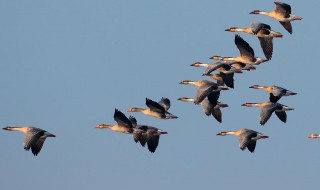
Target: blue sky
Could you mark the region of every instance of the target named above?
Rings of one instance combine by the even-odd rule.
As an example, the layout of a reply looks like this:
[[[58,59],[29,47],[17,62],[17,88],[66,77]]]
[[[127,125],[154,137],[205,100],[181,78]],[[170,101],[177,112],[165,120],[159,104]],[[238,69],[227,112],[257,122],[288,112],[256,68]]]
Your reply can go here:
[[[96,189],[100,188],[135,189],[215,189],[233,189],[247,185],[258,186],[260,190],[276,189],[307,189],[318,185],[319,140],[306,138],[308,134],[320,132],[317,122],[319,104],[317,100],[319,91],[315,85],[320,66],[313,58],[319,54],[317,35],[319,28],[312,20],[320,4],[317,0],[308,8],[304,2],[287,1],[292,7],[293,14],[303,17],[302,21],[293,21],[293,35],[289,34],[278,22],[262,15],[250,15],[250,11],[257,9],[268,11],[274,10],[273,1],[193,1],[189,0],[165,1],[113,1],[109,0],[27,1],[0,1],[0,59],[1,63],[0,76],[1,95],[0,120],[2,126],[12,125],[19,126],[30,125],[45,129],[58,137],[46,140],[43,149],[37,157],[23,150],[21,133],[2,131],[0,135],[1,165],[1,189],[20,189],[28,187],[35,189]],[[188,66],[196,61],[209,62],[212,55],[239,55],[238,50],[234,44],[234,34],[223,31],[231,26],[248,27],[254,20],[270,24],[272,29],[285,35],[282,39],[274,39],[274,51],[272,60],[259,66],[256,71],[251,71],[235,77],[235,88],[221,93],[220,101],[229,104],[229,108],[223,109],[223,123],[219,124],[211,117],[205,116],[199,106],[176,100],[182,96],[193,97],[196,87],[177,84],[184,79],[201,80],[203,69]],[[159,146],[154,155],[134,142],[130,135],[95,129],[96,125],[101,123],[114,124],[113,113],[116,107],[128,115],[126,110],[131,107],[145,107],[145,97],[155,100],[165,97],[171,99],[172,106],[170,112],[178,116],[178,120],[162,120],[131,112],[140,123],[155,126],[169,132],[161,137]],[[259,109],[239,106],[246,102],[262,102],[268,99],[268,94],[263,91],[247,88],[253,84],[282,86],[299,94],[295,96],[282,98],[280,102],[296,109],[288,113],[288,120],[286,125],[273,116],[263,128],[259,124]],[[220,137],[215,135],[220,131],[237,130],[241,128],[251,128],[271,137],[258,142],[255,153],[240,150],[235,136]],[[242,37],[252,46],[257,56],[264,57],[256,37],[241,33]]]

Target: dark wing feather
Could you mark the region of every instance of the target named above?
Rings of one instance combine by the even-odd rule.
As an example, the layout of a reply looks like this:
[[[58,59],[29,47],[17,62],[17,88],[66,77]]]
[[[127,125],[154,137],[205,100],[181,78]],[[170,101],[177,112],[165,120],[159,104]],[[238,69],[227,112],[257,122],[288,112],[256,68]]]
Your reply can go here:
[[[147,98],[146,97],[146,102],[147,108],[148,106],[151,110],[161,113],[165,113],[165,111],[166,111],[164,107],[159,104],[159,103]]]
[[[280,107],[282,107],[277,104],[270,104],[272,105],[267,105],[261,108],[260,119],[260,124],[263,125],[268,121],[274,111],[280,108]]]
[[[283,88],[274,86],[274,90],[272,91],[273,95],[278,96],[282,96],[286,94],[287,92],[287,90]]]
[[[274,103],[278,103],[276,102],[282,97],[280,96],[276,96],[272,93],[270,93],[270,97],[269,98],[270,102]]]
[[[292,26],[290,21],[286,22],[283,22],[279,21],[282,26],[291,34],[292,34]]]
[[[133,126],[131,122],[122,112],[117,109],[115,109],[114,115],[114,119],[118,124],[119,125],[124,126],[122,127],[133,128]]]
[[[137,121],[135,117],[131,116],[129,116],[129,119],[132,124],[133,127],[136,127],[137,125]]]
[[[250,45],[238,35],[235,35],[235,43],[240,52],[240,55],[243,56],[249,56],[254,57],[254,51]]]
[[[217,109],[213,109],[212,114],[212,115],[220,124],[222,121],[222,113],[220,109],[219,108]]]
[[[220,95],[220,91],[212,91],[214,92],[210,92],[207,96],[207,98],[210,104],[213,106],[217,105],[217,101],[218,101]]]
[[[271,30],[271,29],[270,25],[269,25],[255,21],[253,23],[252,21],[251,28],[254,35],[255,33],[255,35],[262,29],[267,29]]]
[[[32,129],[30,130],[25,134],[24,141],[24,149],[27,150],[28,150],[37,143],[41,136],[43,136],[45,131],[42,130]]]
[[[275,111],[275,113],[280,120],[285,123],[286,123],[287,119],[287,115],[285,111]]]
[[[158,102],[163,108],[164,106],[164,108],[166,111],[169,110],[171,104],[169,99],[167,98],[162,97],[162,99]]]
[[[269,38],[258,37],[258,38],[260,42],[261,47],[264,53],[264,54],[268,60],[271,60],[273,51],[273,38],[267,37]]]
[[[213,107],[211,103],[209,102],[208,97],[204,99],[201,104],[202,108],[204,112],[207,116],[211,115]]]
[[[230,73],[226,74],[224,73],[220,73],[221,76],[223,80],[226,85],[227,86],[231,88],[234,88],[234,80],[233,76],[234,78],[234,73]]]
[[[33,156],[37,156],[41,150],[44,143],[46,139],[45,137],[42,137],[38,139],[38,141],[31,145],[31,149],[33,154],[35,155]]]
[[[133,134],[134,141],[137,143],[137,142],[141,142],[139,143],[144,147],[147,141],[147,136],[144,132],[144,134]]]
[[[203,74],[204,75],[208,75],[212,72],[221,67],[225,67],[223,66],[226,65],[218,62],[213,64],[212,64],[208,66]]]
[[[248,150],[252,153],[254,152],[256,145],[256,140],[251,140],[247,145]]]
[[[149,151],[153,153],[155,152],[159,143],[159,141],[160,135],[153,135],[148,139],[147,143]]]
[[[199,87],[196,93],[196,95],[194,99],[194,103],[197,104],[201,103],[209,93],[216,89],[217,89],[217,85],[214,83],[210,84],[208,83],[206,84],[205,84]]]
[[[242,134],[239,139],[239,146],[241,150],[245,150],[246,146],[250,152],[253,152],[255,148],[256,143],[254,139],[253,141],[252,138],[257,136],[257,133],[253,131],[247,131],[247,132]],[[249,148],[250,146],[250,150]]]
[[[284,18],[288,18],[290,16],[291,12],[291,6],[289,4],[278,2],[274,2],[276,5],[276,12],[281,13],[286,17]]]

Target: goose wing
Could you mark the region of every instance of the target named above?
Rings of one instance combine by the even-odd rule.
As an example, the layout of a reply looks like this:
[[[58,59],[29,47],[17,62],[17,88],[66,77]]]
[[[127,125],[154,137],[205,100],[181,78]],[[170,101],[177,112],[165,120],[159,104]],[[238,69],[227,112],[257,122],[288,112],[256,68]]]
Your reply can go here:
[[[146,103],[147,107],[148,107],[152,110],[156,112],[162,113],[166,113],[164,112],[166,111],[164,107],[157,102],[154,101],[150,99],[146,98]]]
[[[197,91],[194,99],[194,103],[198,104],[202,102],[209,93],[214,90],[218,88],[217,84],[209,81],[206,83],[205,83],[199,87]]]
[[[24,149],[27,150],[28,150],[37,143],[41,136],[43,136],[45,132],[46,131],[35,128],[31,128],[33,129],[29,129],[27,133],[25,134],[24,141]]]
[[[235,38],[235,43],[240,52],[240,55],[243,56],[247,56],[254,57],[254,51],[250,45],[238,35],[236,33]]]
[[[274,111],[278,109],[281,109],[281,106],[279,104],[275,103],[271,104],[265,106],[261,108],[260,119],[260,124],[263,125],[268,121]]]
[[[119,110],[117,109],[115,109],[114,115],[114,119],[118,124],[118,125],[129,128],[133,128],[132,122]]]
[[[268,60],[271,60],[273,52],[273,38],[267,37],[269,38],[259,37],[258,38],[260,42],[261,47],[264,53],[264,54]]]
[[[292,31],[292,26],[290,21],[286,22],[279,21],[282,26],[291,34],[292,34],[293,30]]]
[[[33,154],[35,155],[33,156],[37,156],[41,150],[44,143],[46,139],[46,137],[41,137],[37,140],[39,141],[37,141],[31,145],[31,149]]]
[[[276,8],[275,11],[279,14],[281,14],[286,18],[290,17],[291,11],[291,6],[289,4],[278,2],[273,2],[276,4]]]
[[[251,25],[251,28],[254,35],[255,33],[255,35],[262,29],[266,29],[271,30],[271,29],[270,25],[269,25],[255,21],[253,21]]]
[[[287,119],[287,115],[285,111],[275,111],[275,113],[280,120],[285,123],[286,123]]]
[[[257,133],[253,131],[248,131],[240,135],[239,144],[239,146],[241,150],[245,150],[245,148],[249,148],[247,149],[251,152],[254,152],[256,144],[256,141],[254,140],[252,140],[252,138],[257,136]]]
[[[147,142],[148,150],[153,153],[155,152],[159,143],[160,135],[148,135],[148,140]]]
[[[169,109],[171,105],[170,100],[167,98],[162,97],[160,101],[158,102],[163,108],[164,106],[165,111],[169,110]]]

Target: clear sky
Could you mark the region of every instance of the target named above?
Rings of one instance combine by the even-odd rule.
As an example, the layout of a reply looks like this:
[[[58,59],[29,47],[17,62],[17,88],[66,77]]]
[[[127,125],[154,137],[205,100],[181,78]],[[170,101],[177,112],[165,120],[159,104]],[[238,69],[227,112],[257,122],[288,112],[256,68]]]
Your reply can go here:
[[[319,181],[320,140],[305,138],[311,133],[320,133],[318,124],[319,88],[314,85],[318,81],[319,63],[313,58],[319,55],[318,35],[320,27],[313,21],[320,6],[320,1],[312,1],[308,3],[290,0],[285,2],[291,4],[293,14],[303,17],[303,21],[294,21],[292,36],[276,21],[263,15],[250,15],[251,11],[256,9],[271,11],[275,6],[272,1],[240,1],[232,0],[218,1],[206,0],[202,1],[182,0],[169,1],[77,0],[25,0],[0,1],[0,81],[1,91],[0,126],[21,126],[30,125],[42,128],[58,136],[47,140],[37,158],[22,149],[23,133],[0,131],[0,167],[1,189],[44,189],[48,190],[65,189],[168,189],[243,189],[257,186],[260,190],[279,189],[301,190],[317,186]],[[235,76],[235,89],[221,92],[220,101],[229,104],[229,108],[223,109],[223,120],[222,124],[204,115],[199,106],[176,100],[182,96],[193,97],[196,90],[194,86],[178,85],[181,80],[201,80],[203,69],[188,66],[196,61],[211,62],[208,58],[214,55],[234,56],[240,54],[234,43],[234,33],[224,32],[229,27],[248,27],[253,20],[271,24],[272,29],[285,35],[282,39],[274,39],[274,51],[272,60],[259,66],[256,71],[245,72]],[[146,116],[140,113],[131,113],[140,123],[155,126],[170,133],[161,137],[157,151],[153,154],[133,141],[132,136],[107,130],[94,129],[99,123],[114,124],[113,114],[116,107],[129,116],[127,109],[131,107],[145,107],[145,97],[155,100],[165,97],[171,99],[172,106],[170,112],[178,116],[178,120],[162,120]],[[280,102],[296,109],[288,113],[288,121],[284,124],[274,114],[264,127],[259,124],[259,108],[241,107],[244,102],[262,102],[268,100],[268,93],[247,88],[253,84],[282,86],[299,94],[295,96],[282,98]],[[216,135],[219,131],[237,130],[241,128],[249,128],[270,136],[270,138],[258,141],[255,153],[239,150],[238,138],[234,136],[221,137]],[[254,48],[256,56],[264,57],[256,37],[241,33],[242,37]]]

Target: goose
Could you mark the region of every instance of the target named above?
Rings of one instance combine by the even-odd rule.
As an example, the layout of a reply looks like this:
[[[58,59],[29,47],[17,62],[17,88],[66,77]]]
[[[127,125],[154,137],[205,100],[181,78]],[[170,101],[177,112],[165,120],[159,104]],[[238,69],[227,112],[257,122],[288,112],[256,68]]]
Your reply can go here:
[[[224,57],[218,56],[216,55],[211,57],[210,59],[221,60],[227,62],[241,62],[247,64],[253,65],[257,65],[261,63],[269,61],[267,59],[263,59],[258,57],[255,57],[254,51],[250,45],[238,35],[236,33],[235,38],[235,43],[240,52],[240,56],[234,57]]]
[[[130,116],[129,120],[131,121],[135,129],[140,132],[134,133],[133,134],[133,138],[136,143],[140,143],[143,148],[147,143],[148,149],[151,153],[154,153],[155,152],[157,148],[159,143],[160,135],[164,134],[168,134],[168,132],[162,130],[152,126],[146,125],[141,125],[137,124],[137,120],[134,117]]]
[[[101,129],[105,129],[105,128],[109,129],[113,131],[127,134],[131,134],[134,133],[135,130],[133,125],[130,119],[123,114],[120,110],[116,109],[115,108],[114,115],[114,120],[115,120],[117,124],[113,125],[105,124],[100,124],[96,126],[96,128]]]
[[[211,92],[215,92],[218,97],[220,94],[220,90],[228,90],[228,88],[227,87],[219,86],[214,82],[206,80],[194,81],[188,80],[184,80],[179,84],[185,84],[185,85],[189,84],[193,84],[198,87],[198,89],[195,96],[194,101],[195,104],[200,104]]]
[[[228,106],[228,104],[224,104],[216,100],[217,98],[215,94],[214,93],[210,93],[200,104],[201,105],[204,112],[207,116],[208,116],[212,115],[220,124],[222,121],[222,113],[220,109],[221,108],[229,107]],[[179,100],[187,102],[194,102],[194,98],[181,97],[181,98],[177,99]]]
[[[212,73],[211,72],[215,71],[215,70],[219,72],[222,79],[226,85],[227,86],[231,88],[234,88],[234,81],[233,76],[234,78],[234,73],[242,73],[241,69],[237,69],[231,66],[230,64],[218,62],[211,64],[197,62],[193,64],[190,66],[201,67],[205,67],[207,68],[203,74],[201,75],[204,76],[208,76]]]
[[[146,98],[146,104],[148,108],[147,109],[143,108],[139,108],[135,107],[131,108],[128,109],[128,112],[140,112],[146,115],[151,116],[156,118],[165,119],[177,119],[178,117],[168,112],[168,110],[170,107],[170,100],[167,98],[163,98],[158,102],[156,102],[148,98]]]
[[[279,103],[275,103],[268,101],[260,103],[245,103],[241,105],[243,106],[252,107],[256,106],[261,108],[260,117],[260,124],[263,125],[268,121],[274,111],[277,116],[282,122],[286,123],[287,119],[286,111],[294,110],[294,109]]]
[[[37,156],[41,150],[44,143],[47,137],[56,137],[56,136],[50,133],[45,130],[31,126],[16,127],[12,126],[8,126],[3,128],[4,130],[15,131],[19,131],[25,134],[24,139],[24,148],[27,152],[31,147],[31,150],[34,156]]]
[[[266,91],[270,93],[270,97],[269,98],[270,102],[275,103],[283,96],[290,96],[298,94],[296,93],[281,87],[273,85],[271,86],[267,86],[253,85],[248,88],[259,89],[261,89]]]
[[[245,129],[245,128],[235,131],[233,131],[221,132],[216,135],[224,136],[229,135],[234,135],[239,137],[239,146],[241,150],[245,150],[246,148],[252,153],[254,152],[256,145],[256,141],[260,139],[262,139],[269,138],[269,137],[258,132],[250,129]]]
[[[281,25],[291,34],[292,34],[292,26],[290,21],[298,20],[302,20],[303,19],[299,16],[298,16],[291,14],[291,7],[289,4],[278,2],[274,2],[276,6],[276,7],[273,11],[269,12],[257,10],[250,12],[250,14],[261,14],[266,15],[280,22]]]
[[[242,28],[232,27],[228,29],[224,30],[226,31],[233,32],[242,32],[257,36],[260,42],[260,44],[265,56],[266,56],[267,60],[271,60],[273,52],[273,39],[274,37],[278,38],[282,38],[283,36],[281,33],[273,31],[269,25],[255,21],[253,21],[250,28]]]
[[[320,138],[320,134],[311,134],[307,137],[310,138]]]

